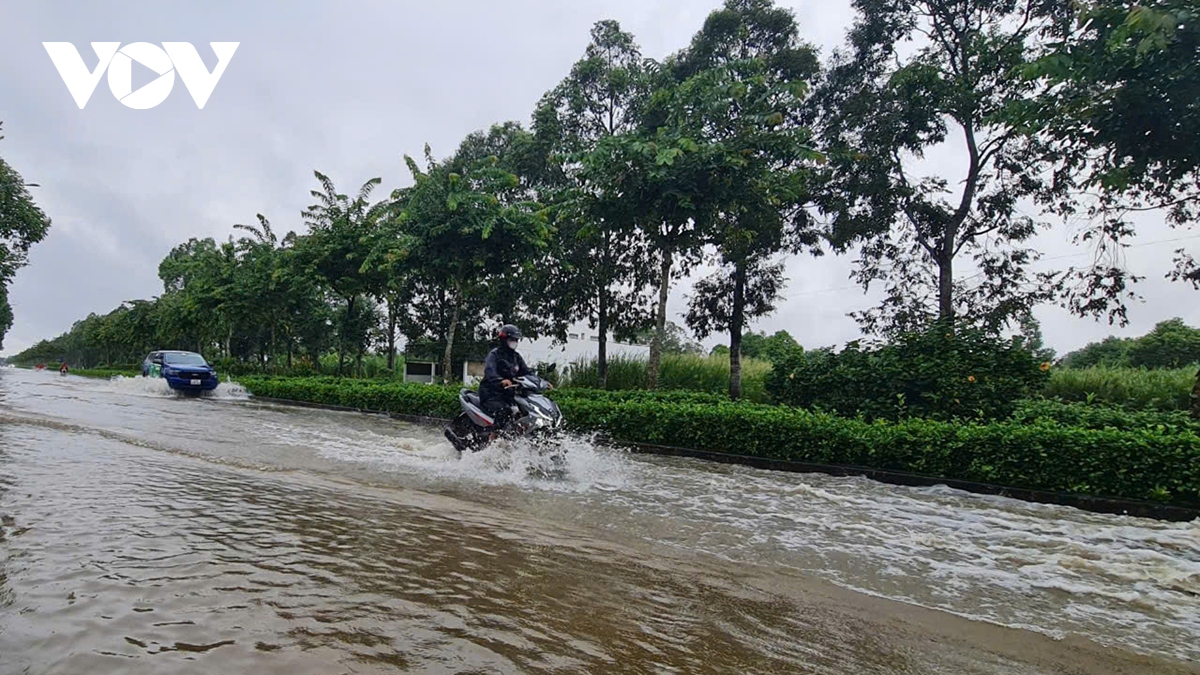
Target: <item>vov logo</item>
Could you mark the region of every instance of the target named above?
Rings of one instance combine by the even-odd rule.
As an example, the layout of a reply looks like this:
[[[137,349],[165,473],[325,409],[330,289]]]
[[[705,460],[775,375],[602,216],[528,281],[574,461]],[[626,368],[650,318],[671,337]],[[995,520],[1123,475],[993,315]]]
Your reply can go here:
[[[71,42],[42,42],[72,96],[81,110],[85,107],[106,70],[109,87],[115,97],[125,106],[136,109],[151,109],[162,103],[173,91],[176,71],[198,107],[203,110],[240,42],[209,42],[219,62],[210,74],[194,46],[186,42],[163,42],[161,48],[151,43],[137,42],[121,46],[120,42],[92,42],[91,46],[99,61],[94,71],[89,71],[77,49]],[[160,76],[136,91],[132,89],[132,67],[134,60]]]

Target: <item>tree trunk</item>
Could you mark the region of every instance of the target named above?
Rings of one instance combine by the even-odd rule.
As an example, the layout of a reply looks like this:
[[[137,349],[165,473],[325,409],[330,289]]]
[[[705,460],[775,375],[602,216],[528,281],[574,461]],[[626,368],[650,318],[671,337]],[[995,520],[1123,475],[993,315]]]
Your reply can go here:
[[[651,342],[647,374],[647,388],[653,390],[657,388],[662,354],[662,346],[665,339],[666,309],[669,292],[669,285],[671,269],[671,252],[669,248],[663,248],[660,272],[659,302],[658,302],[655,333]]]
[[[287,339],[287,367],[289,371],[293,368],[293,338],[289,335]]]
[[[947,245],[943,246],[938,260],[939,278],[939,319],[948,324],[953,324],[954,320],[953,289],[953,256],[952,239],[947,237]]]
[[[598,388],[602,390],[607,388],[607,340],[608,322],[607,287],[602,285],[599,292],[597,317],[598,327],[598,355],[597,366]]]
[[[732,309],[730,325],[730,378],[729,393],[731,401],[741,399],[742,387],[740,350],[741,346],[744,318],[746,267],[745,261],[738,261],[735,266],[734,279],[734,289],[732,301]]]
[[[461,298],[461,282],[456,279],[452,305],[452,309],[450,322],[447,332],[447,339],[443,362],[443,384],[449,384],[452,373],[451,366],[453,345],[460,312]]]
[[[339,335],[339,342],[338,353],[339,357],[337,375],[339,378],[343,376],[345,356],[345,338],[348,327],[352,319],[356,299],[356,295],[352,295],[347,298],[347,308]]]
[[[396,337],[397,315],[397,310],[394,302],[389,302],[388,337],[388,347],[387,368],[390,373],[394,373],[395,367],[395,349]]]
[[[1196,382],[1192,392],[1192,405],[1191,416],[1195,419],[1200,420],[1200,371],[1198,371],[1196,377]]]

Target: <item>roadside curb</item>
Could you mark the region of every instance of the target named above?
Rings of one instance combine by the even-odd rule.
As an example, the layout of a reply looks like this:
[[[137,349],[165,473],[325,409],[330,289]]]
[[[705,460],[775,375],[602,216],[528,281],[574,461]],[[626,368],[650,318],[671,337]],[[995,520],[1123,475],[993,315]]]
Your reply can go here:
[[[1189,522],[1200,518],[1200,510],[1132,500],[1122,500],[1006,486],[850,465],[830,465],[750,456],[669,446],[623,441],[605,437],[605,443],[645,454],[683,457],[792,473],[817,473],[834,476],[860,476],[883,483],[911,487],[926,487],[943,486],[971,493],[1005,497],[1027,502],[1073,507],[1084,511],[1176,522]],[[438,426],[448,423],[450,419],[410,415],[385,411],[258,396],[251,394],[250,400],[297,407],[378,415],[409,422]]]

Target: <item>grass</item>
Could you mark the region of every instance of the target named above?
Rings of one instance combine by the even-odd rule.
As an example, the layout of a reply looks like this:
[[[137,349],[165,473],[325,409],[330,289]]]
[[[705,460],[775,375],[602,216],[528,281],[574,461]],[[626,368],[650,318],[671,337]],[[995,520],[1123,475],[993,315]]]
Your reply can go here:
[[[1189,410],[1191,406],[1191,392],[1196,383],[1197,367],[1155,370],[1099,366],[1082,369],[1056,369],[1043,394],[1048,398],[1071,402],[1099,403],[1129,410],[1149,410],[1166,411]]]
[[[730,373],[728,356],[705,356],[686,354],[665,354],[661,363],[658,388],[662,390],[684,390],[723,394],[728,393]],[[645,389],[647,384],[647,359],[620,355],[608,359],[607,390],[624,390]],[[764,403],[771,402],[765,388],[765,379],[772,366],[769,362],[744,358],[742,362],[742,387],[744,399]],[[562,386],[574,388],[598,388],[597,358],[576,360],[564,374]]]

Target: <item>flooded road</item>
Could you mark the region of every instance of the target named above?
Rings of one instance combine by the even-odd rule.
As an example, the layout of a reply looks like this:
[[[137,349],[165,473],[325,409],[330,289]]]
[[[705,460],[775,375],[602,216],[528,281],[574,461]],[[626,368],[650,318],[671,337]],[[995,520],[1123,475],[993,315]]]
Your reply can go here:
[[[905,673],[1200,673],[1200,524],[1140,520],[932,488],[904,488],[857,479],[780,473],[608,450],[578,438],[570,444],[570,474],[562,481],[527,477],[532,455],[518,447],[457,460],[438,430],[383,418],[257,403],[227,384],[211,399],[178,399],[154,380],[96,380],[0,369],[0,673]]]

